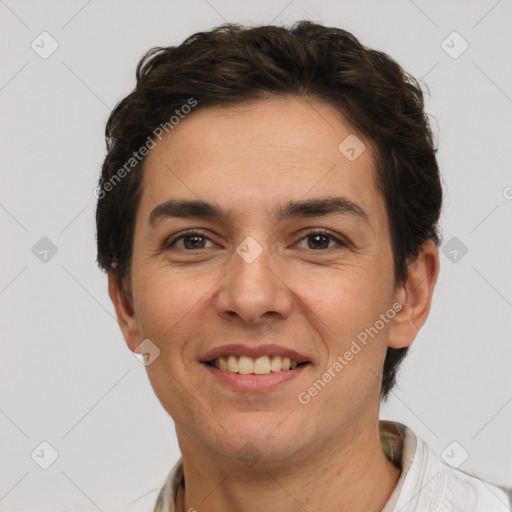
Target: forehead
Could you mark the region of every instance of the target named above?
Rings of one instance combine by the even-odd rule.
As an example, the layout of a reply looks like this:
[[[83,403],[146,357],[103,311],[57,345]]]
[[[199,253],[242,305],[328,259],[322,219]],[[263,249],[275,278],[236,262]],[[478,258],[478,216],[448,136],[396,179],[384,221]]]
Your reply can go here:
[[[371,142],[362,137],[333,105],[309,98],[274,97],[269,99],[228,106],[199,108],[186,117],[149,152],[144,165],[143,190],[138,213],[139,221],[145,219],[147,224],[154,207],[170,199],[197,199],[222,205],[231,216],[237,215],[239,219],[262,218],[276,212],[276,205],[310,197],[341,196],[358,205],[366,212],[374,229],[382,220],[384,203],[375,186],[374,148]]]

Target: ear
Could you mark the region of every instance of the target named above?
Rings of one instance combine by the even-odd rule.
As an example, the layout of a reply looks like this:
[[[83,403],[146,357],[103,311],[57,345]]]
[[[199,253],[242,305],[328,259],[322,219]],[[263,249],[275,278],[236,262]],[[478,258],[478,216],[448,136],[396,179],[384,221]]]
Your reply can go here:
[[[430,310],[433,293],[439,272],[439,252],[433,240],[429,239],[421,245],[417,258],[408,264],[408,276],[404,284],[396,290],[395,299],[402,305],[402,309],[394,316],[388,339],[388,346],[392,348],[401,348],[409,346],[414,340],[427,318]]]
[[[115,269],[110,269],[108,273],[108,287],[109,295],[115,308],[117,320],[128,348],[133,352],[140,343],[139,338],[139,332],[132,301],[120,288],[117,279]]]

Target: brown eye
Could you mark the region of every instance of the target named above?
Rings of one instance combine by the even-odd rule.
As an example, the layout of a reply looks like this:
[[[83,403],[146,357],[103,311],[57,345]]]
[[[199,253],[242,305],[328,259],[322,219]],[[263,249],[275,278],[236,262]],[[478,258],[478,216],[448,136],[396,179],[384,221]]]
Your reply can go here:
[[[198,250],[208,248],[205,245],[209,239],[200,232],[189,232],[189,233],[181,235],[173,239],[165,245],[166,250],[172,247],[177,247],[177,248],[189,251]]]
[[[315,235],[310,235],[307,237],[309,242],[308,244],[309,248],[314,249],[324,249],[329,247],[330,236],[321,234],[317,234]]]
[[[200,249],[204,248],[205,240],[205,238],[201,236],[195,235],[191,235],[193,236],[188,236],[182,237],[184,242],[184,247],[187,249]]]
[[[314,250],[323,250],[332,248],[335,246],[339,246],[343,247],[348,245],[333,235],[331,233],[317,230],[311,232],[300,240],[307,240],[307,246],[306,248]],[[334,245],[330,244],[334,241]]]

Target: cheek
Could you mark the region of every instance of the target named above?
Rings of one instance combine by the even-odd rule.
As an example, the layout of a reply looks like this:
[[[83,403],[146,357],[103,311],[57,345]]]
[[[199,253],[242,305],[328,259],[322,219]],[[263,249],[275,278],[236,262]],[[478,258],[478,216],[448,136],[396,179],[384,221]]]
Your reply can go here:
[[[139,282],[145,284],[138,289],[139,305],[137,316],[141,336],[151,340],[159,349],[159,356],[146,369],[149,380],[154,391],[166,411],[179,422],[195,418],[198,423],[201,419],[201,410],[204,412],[199,385],[189,373],[188,363],[191,358],[190,354],[191,344],[187,341],[197,338],[197,331],[205,304],[200,301],[211,287],[201,280],[162,268],[140,276]]]
[[[170,367],[171,361],[162,360],[167,356],[162,356],[150,365],[146,367],[147,375],[154,392],[162,406],[173,419],[176,424],[194,424],[198,425],[205,424],[205,428],[208,428],[209,415],[205,414],[205,410],[209,410],[208,400],[203,396],[202,386],[200,382],[184,381],[183,376],[180,372],[176,372]]]
[[[371,316],[373,304],[376,299],[377,290],[371,284],[370,269],[361,266],[347,265],[343,267],[329,269],[321,268],[295,274],[293,281],[295,286],[291,287],[301,300],[314,314],[313,318],[317,318],[316,322],[324,325],[323,331],[330,333],[330,337],[338,337],[345,338],[348,333],[366,321]]]
[[[317,276],[307,273],[296,280],[295,290],[305,306],[302,310],[321,337],[326,349],[326,364],[328,368],[340,357],[348,356],[343,361],[347,367],[361,367],[365,365],[379,370],[383,348],[386,344],[382,340],[390,326],[389,319],[385,324],[379,319],[390,307],[391,293],[392,289],[390,280],[380,279],[374,265],[357,267],[345,268],[325,273],[319,272]],[[359,347],[353,346],[353,342],[358,342]],[[351,349],[353,354],[345,354]]]
[[[181,332],[187,324],[187,319],[194,315],[194,309],[201,306],[201,299],[207,292],[209,288],[207,280],[182,273],[177,269],[172,270],[168,268],[162,267],[152,272],[141,273],[138,278],[138,282],[142,284],[134,292],[138,298],[137,316],[140,329],[142,334],[148,337],[152,335],[161,336],[167,332],[174,330]]]

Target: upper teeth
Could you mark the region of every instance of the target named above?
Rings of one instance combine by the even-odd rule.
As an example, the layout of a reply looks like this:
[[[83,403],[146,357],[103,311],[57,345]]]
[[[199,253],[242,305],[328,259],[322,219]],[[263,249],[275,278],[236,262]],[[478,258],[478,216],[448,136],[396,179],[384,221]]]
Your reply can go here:
[[[274,356],[263,356],[254,359],[246,356],[240,356],[230,355],[227,357],[219,357],[213,361],[216,368],[226,371],[243,374],[266,374],[283,370],[287,370],[296,368],[298,363],[288,357]]]

